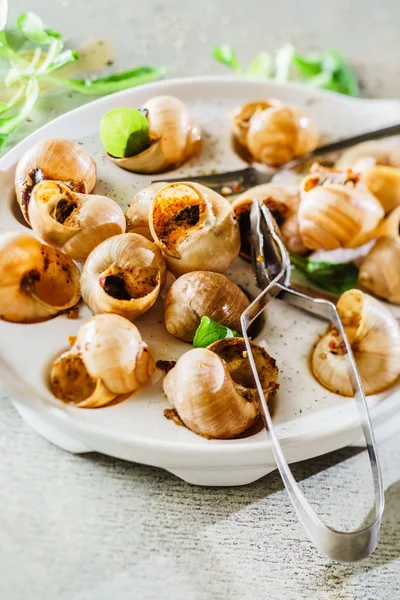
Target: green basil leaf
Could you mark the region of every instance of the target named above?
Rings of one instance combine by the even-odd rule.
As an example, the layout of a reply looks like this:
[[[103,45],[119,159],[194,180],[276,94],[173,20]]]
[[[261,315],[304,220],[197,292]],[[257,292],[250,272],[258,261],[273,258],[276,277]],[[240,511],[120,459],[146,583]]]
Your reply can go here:
[[[234,337],[240,337],[240,334],[212,320],[208,316],[203,316],[200,323],[199,327],[197,328],[193,342],[193,346],[196,348],[206,347],[217,340]]]
[[[103,145],[107,152],[111,155],[119,158],[124,157],[135,156],[147,148],[149,144],[149,129],[147,119],[140,110],[129,108],[116,108],[109,111],[103,115],[100,125],[100,137]]]
[[[259,79],[268,79],[272,77],[273,73],[273,61],[272,57],[269,53],[265,52],[259,52],[251,62],[246,73],[246,75],[252,78]]]
[[[339,91],[339,87],[337,83],[334,78],[333,73],[325,71],[317,75],[312,77],[307,80],[307,85],[312,87],[324,89],[332,91]]]
[[[21,62],[23,63],[27,61],[21,58],[12,46],[9,40],[8,32],[2,30],[0,33],[0,55],[9,60],[9,61],[14,63]]]
[[[340,295],[346,291],[355,287],[358,280],[359,269],[353,262],[341,263],[331,263],[323,261],[317,261],[297,255],[291,253],[290,257],[292,265],[301,272],[313,283],[319,287],[336,295]]]
[[[259,53],[251,62],[246,74],[247,76],[260,79],[269,78],[273,75],[278,82],[299,81],[316,88],[321,88],[357,97],[360,93],[358,79],[354,70],[335,48],[322,53],[313,53],[301,54],[295,51],[293,45],[287,44],[276,52],[275,62],[273,66],[269,53],[263,52]],[[214,48],[213,57],[230,68],[239,75],[243,73],[237,60],[236,55],[232,47],[226,44],[222,44]]]
[[[48,36],[52,38],[57,38],[55,39],[63,40],[63,35],[51,28],[46,27],[44,30],[47,35]]]
[[[305,78],[312,77],[317,75],[321,72],[322,68],[322,59],[320,54],[300,54],[296,52],[293,54],[292,61],[293,65],[301,75]]]
[[[242,73],[242,70],[236,56],[235,52],[231,46],[227,44],[221,44],[214,47],[213,53],[213,57],[220,62],[226,66],[232,69],[235,73],[240,74]]]
[[[8,28],[2,31],[0,35],[3,42],[5,41],[6,45],[15,52],[23,50],[27,42],[26,38],[23,35],[18,29],[12,28]]]
[[[164,75],[165,71],[161,69],[145,66],[104,77],[91,79],[71,79],[56,75],[49,75],[46,79],[62,87],[73,90],[86,95],[100,95],[113,93],[125,89],[160,79]]]
[[[340,52],[336,49],[331,49],[325,53],[323,61],[323,69],[332,72],[335,80],[341,93],[354,96],[359,96],[360,92],[357,75],[354,70],[344,58]]]
[[[42,20],[34,12],[28,12],[20,15],[17,19],[17,25],[19,29],[27,39],[37,44],[46,45],[50,43],[54,38],[62,40],[61,34],[45,26]]]

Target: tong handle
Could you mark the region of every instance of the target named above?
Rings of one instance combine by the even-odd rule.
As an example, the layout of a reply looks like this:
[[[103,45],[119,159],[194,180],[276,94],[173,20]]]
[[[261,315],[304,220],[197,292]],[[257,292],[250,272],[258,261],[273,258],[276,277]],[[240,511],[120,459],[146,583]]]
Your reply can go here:
[[[283,278],[281,273],[268,285],[242,315],[241,324],[251,367],[260,400],[260,405],[265,425],[270,437],[274,458],[287,491],[299,518],[309,536],[318,550],[330,558],[340,562],[354,562],[367,557],[373,552],[377,545],[384,506],[384,495],[382,477],[377,455],[373,432],[368,409],[360,378],[351,347],[335,305],[325,300],[316,300],[278,283]],[[258,374],[247,333],[248,328],[260,312],[264,309],[270,298],[279,293],[288,303],[332,321],[342,337],[347,352],[348,366],[350,376],[370,459],[375,491],[375,518],[373,522],[362,529],[351,532],[342,532],[325,525],[308,502],[295,479],[286,460],[276,433]]]
[[[377,545],[384,506],[384,496],[382,478],[367,404],[361,380],[348,338],[335,305],[330,301],[320,298],[314,298],[290,288],[290,260],[286,249],[275,229],[275,225],[269,210],[264,206],[260,207],[257,202],[253,202],[250,218],[253,264],[258,284],[262,291],[241,315],[241,326],[253,376],[259,397],[261,411],[266,429],[269,433],[274,457],[284,484],[301,523],[318,550],[332,559],[342,562],[352,562],[360,560],[371,554]],[[248,330],[251,324],[265,308],[270,300],[279,294],[283,300],[296,307],[332,322],[338,331],[344,343],[347,367],[358,410],[370,460],[375,492],[375,519],[371,524],[359,530],[348,533],[336,530],[324,524],[310,505],[293,476],[282,450],[279,440],[276,434],[257,370],[248,335]]]

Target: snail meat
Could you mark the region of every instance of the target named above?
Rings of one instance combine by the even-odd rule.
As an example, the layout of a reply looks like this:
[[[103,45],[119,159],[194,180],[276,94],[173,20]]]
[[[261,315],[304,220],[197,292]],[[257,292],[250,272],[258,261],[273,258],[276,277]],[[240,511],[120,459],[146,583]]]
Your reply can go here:
[[[134,392],[147,381],[155,369],[155,364],[147,344],[142,339],[137,327],[125,318],[112,314],[95,315],[81,326],[77,337],[71,349],[55,360],[52,366],[50,376],[50,387],[57,398],[81,408],[96,408],[110,403],[120,395]]]
[[[15,176],[15,192],[25,220],[29,223],[28,207],[32,191],[36,184],[45,179],[61,181],[74,191],[84,194],[89,194],[94,187],[96,179],[96,164],[80,145],[70,140],[59,138],[42,140],[36,144],[22,156],[17,165]]]
[[[91,251],[101,242],[111,236],[125,232],[126,223],[123,211],[116,202],[104,196],[80,194],[72,191],[69,187],[61,182],[49,180],[45,180],[35,186],[32,191],[28,209],[29,220],[32,228],[44,241],[61,249],[73,259],[79,262],[84,262]]]
[[[377,300],[359,290],[349,290],[340,297],[337,304],[337,309],[350,342],[366,395],[376,394],[383,391],[395,383],[400,376],[400,326],[392,312]],[[316,345],[312,355],[312,371],[322,385],[333,392],[346,396],[353,396],[353,390],[348,372],[344,346],[337,331],[332,329],[320,339]]]
[[[60,251],[44,244],[32,236],[24,233],[5,233],[0,236],[0,318],[17,323],[33,323],[42,321],[52,318],[61,312],[74,306],[80,300],[80,272],[69,257]]]
[[[165,377],[163,387],[169,401],[175,409],[183,423],[194,432],[207,438],[228,439],[237,437],[252,426],[259,413],[256,390],[249,362],[245,352],[245,344],[243,338],[225,338],[210,345],[207,349],[197,348],[186,352],[178,361],[176,365]],[[277,390],[278,369],[275,362],[261,346],[251,342],[254,356],[266,399],[272,396]]]
[[[169,270],[176,276],[192,271],[201,270],[224,272],[232,263],[238,255],[240,247],[240,237],[238,225],[233,211],[229,202],[222,196],[210,189],[202,185],[188,182],[167,184],[155,194],[150,208],[149,219],[150,232],[155,242],[163,252]]]
[[[81,281],[82,297],[94,314],[101,313],[115,313],[133,320],[147,311],[154,304],[164,284],[166,276],[166,266],[160,250],[156,245],[142,236],[132,233],[126,233],[111,237],[99,244],[91,253],[87,259],[83,269]]]
[[[305,246],[300,235],[297,214],[300,202],[300,196],[298,190],[292,186],[270,183],[255,186],[244,192],[233,202],[232,207],[239,220],[241,232],[245,229],[246,223],[242,229],[242,219],[248,219],[248,215],[251,209],[253,201],[257,201],[261,205],[265,205],[271,212],[279,229],[280,236],[282,240],[289,252],[302,255],[309,251]],[[244,255],[249,253],[244,249]],[[243,251],[243,239],[242,241],[242,253]]]

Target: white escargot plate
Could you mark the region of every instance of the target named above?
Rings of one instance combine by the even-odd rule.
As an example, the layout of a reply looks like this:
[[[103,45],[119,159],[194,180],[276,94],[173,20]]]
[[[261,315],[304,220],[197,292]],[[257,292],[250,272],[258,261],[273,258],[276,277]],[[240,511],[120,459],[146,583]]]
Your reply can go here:
[[[20,325],[0,321],[0,351],[3,378],[22,417],[43,436],[64,449],[78,453],[97,451],[132,461],[162,467],[191,483],[203,485],[241,485],[254,481],[276,468],[267,434],[263,431],[240,439],[225,441],[204,439],[166,419],[163,413],[168,403],[162,392],[162,374],[158,369],[151,381],[125,402],[96,410],[80,409],[65,405],[54,398],[46,385],[51,360],[68,347],[67,336],[76,334],[80,326],[90,315],[89,309],[81,303],[78,320],[70,320],[64,315],[40,324]],[[86,105],[59,118],[28,137],[0,161],[0,231],[27,231],[14,196],[13,181],[15,166],[19,158],[37,141],[51,137],[65,137],[79,141],[94,159],[98,168],[98,178],[94,193],[104,194],[117,200],[125,211],[135,192],[149,183],[152,178],[123,171],[106,158],[98,136],[99,123],[103,113],[114,107],[127,106],[138,107],[149,97],[159,94],[176,95],[188,104],[195,120],[205,133],[202,154],[167,177],[197,174],[239,168],[245,165],[230,147],[230,109],[243,102],[272,96],[305,107],[316,119],[322,132],[329,138],[348,136],[400,121],[400,101],[354,99],[293,85],[283,85],[232,78],[198,77],[192,79],[168,80],[121,92]],[[289,462],[306,459],[347,445],[361,437],[355,402],[329,392],[312,377],[308,362],[312,345],[325,327],[324,323],[276,300],[271,304],[263,332],[258,338],[277,360],[280,371],[280,389],[273,403],[274,420]],[[164,326],[162,301],[158,300],[156,306],[135,322],[156,359],[175,360],[190,346],[169,335]],[[374,427],[394,427],[400,424],[400,383],[381,395],[368,397]],[[250,267],[239,259],[228,274],[239,283],[256,292]]]

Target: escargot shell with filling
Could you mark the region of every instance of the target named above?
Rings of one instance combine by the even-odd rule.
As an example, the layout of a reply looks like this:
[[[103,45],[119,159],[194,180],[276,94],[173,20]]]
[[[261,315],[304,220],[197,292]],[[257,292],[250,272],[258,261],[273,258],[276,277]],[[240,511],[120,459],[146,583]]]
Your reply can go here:
[[[176,365],[165,377],[163,387],[168,399],[185,425],[194,432],[208,438],[227,439],[237,437],[251,427],[255,421],[259,412],[257,401],[258,397],[245,349],[245,344],[243,338],[228,338],[218,341],[207,348],[196,348],[185,353],[178,361]],[[252,342],[253,353],[266,399],[273,395],[277,389],[278,370],[275,362],[262,347]]]

